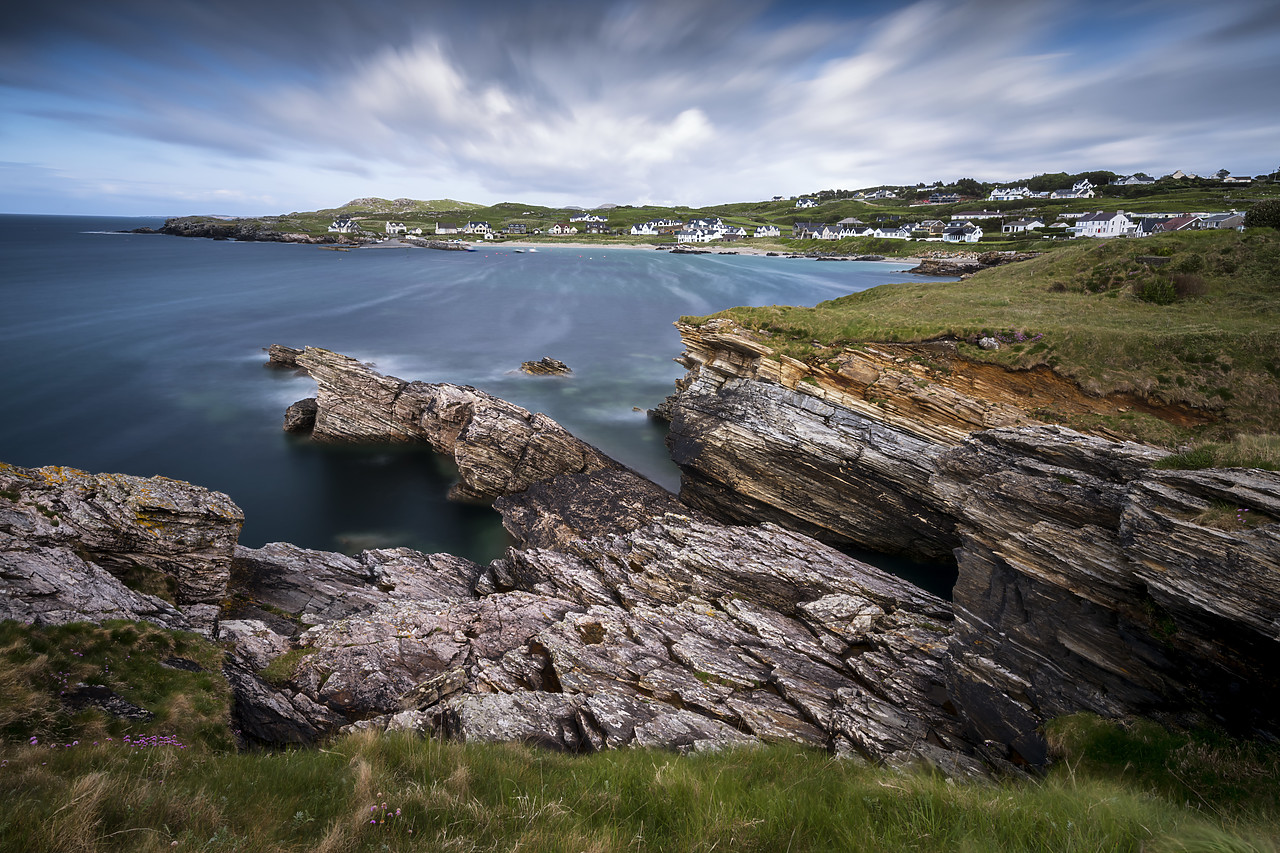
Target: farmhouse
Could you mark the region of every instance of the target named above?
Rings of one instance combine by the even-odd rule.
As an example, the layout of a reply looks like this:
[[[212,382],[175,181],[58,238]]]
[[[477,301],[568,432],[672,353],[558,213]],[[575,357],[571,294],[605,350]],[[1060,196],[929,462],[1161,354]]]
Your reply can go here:
[[[1030,230],[1045,228],[1045,223],[1040,218],[1022,218],[1010,221],[1004,224],[1002,228],[1002,233],[1023,233]]]
[[[1076,237],[1089,237],[1106,238],[1130,235],[1134,232],[1135,226],[1128,216],[1122,212],[1098,212],[1078,217],[1071,229]]]
[[[958,242],[973,243],[978,242],[983,233],[981,228],[975,225],[969,224],[963,225],[955,225],[947,227],[943,233],[943,238],[944,242]]]

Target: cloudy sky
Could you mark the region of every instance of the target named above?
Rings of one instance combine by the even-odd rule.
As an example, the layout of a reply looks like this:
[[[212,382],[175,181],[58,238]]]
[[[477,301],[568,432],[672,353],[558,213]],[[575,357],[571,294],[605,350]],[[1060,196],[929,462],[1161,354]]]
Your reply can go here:
[[[747,0],[536,2],[405,0],[92,0],[8,6],[0,30],[0,212],[127,214],[221,213],[250,215],[332,207],[359,196],[452,198],[483,203],[512,200],[549,205],[656,202],[695,206],[825,189],[953,179],[1008,180],[1044,172],[1089,170],[1263,173],[1280,166],[1280,4],[1272,0],[1074,0],[946,0],[788,3]]]

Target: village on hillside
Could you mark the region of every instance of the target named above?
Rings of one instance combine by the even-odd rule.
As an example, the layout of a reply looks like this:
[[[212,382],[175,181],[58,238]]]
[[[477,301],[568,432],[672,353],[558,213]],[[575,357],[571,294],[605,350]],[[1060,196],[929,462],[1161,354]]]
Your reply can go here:
[[[789,198],[773,196],[774,222],[732,223],[719,216],[659,217],[631,224],[609,220],[619,209],[575,212],[549,225],[513,219],[499,225],[481,220],[414,225],[390,219],[382,220],[381,234],[368,232],[368,217],[337,216],[328,228],[329,233],[387,237],[428,236],[489,240],[532,237],[668,237],[676,244],[729,243],[747,239],[840,240],[852,237],[962,244],[1014,240],[1143,237],[1175,231],[1244,228],[1244,210],[1187,210],[1175,206],[1159,211],[1094,210],[1064,209],[1064,204],[1106,196],[1149,200],[1161,184],[1225,186],[1252,184],[1255,178],[1233,177],[1225,169],[1208,178],[1179,171],[1158,180],[1143,173],[1122,176],[1100,171],[1071,176],[1060,173],[1064,185],[1043,187],[1050,175],[1011,184],[984,185],[966,178],[947,186],[881,187],[851,192],[832,191]],[[818,208],[831,201],[854,201],[874,207],[865,220],[848,215],[835,221],[803,220],[788,214]],[[974,203],[973,209],[955,209],[965,203]],[[1274,184],[1276,175],[1258,176]],[[987,203],[1000,205],[988,210]]]

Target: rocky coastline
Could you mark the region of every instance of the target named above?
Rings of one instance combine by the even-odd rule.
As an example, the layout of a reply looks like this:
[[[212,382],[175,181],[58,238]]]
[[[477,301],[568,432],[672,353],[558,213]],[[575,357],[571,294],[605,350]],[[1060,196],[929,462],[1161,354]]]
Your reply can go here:
[[[284,427],[324,443],[420,443],[455,460],[459,499],[492,501],[515,545],[487,567],[448,555],[387,548],[349,556],[276,543],[255,549],[236,544],[243,515],[226,496],[172,480],[0,465],[0,617],[52,623],[125,617],[207,634],[228,647],[224,673],[236,696],[236,724],[249,740],[270,744],[310,743],[338,730],[406,730],[472,740],[519,740],[573,752],[641,745],[690,751],[783,740],[896,766],[924,764],[952,775],[985,775],[1045,764],[1044,719],[1077,711],[1212,721],[1253,737],[1279,735],[1280,474],[1252,470],[1165,471],[1152,468],[1162,451],[1038,422],[1025,387],[983,371],[937,370],[942,353],[835,352],[824,373],[785,358],[741,329],[681,326],[688,374],[668,403],[671,453],[683,471],[681,495],[672,495],[539,415],[471,387],[406,381],[326,349],[272,346],[270,364],[313,377],[317,396],[289,407]],[[841,553],[832,545],[891,551],[954,565],[959,575],[951,602]],[[1237,529],[1208,520],[1224,501],[1251,511],[1252,525]],[[1020,377],[1041,394],[1072,395],[1051,377]]]

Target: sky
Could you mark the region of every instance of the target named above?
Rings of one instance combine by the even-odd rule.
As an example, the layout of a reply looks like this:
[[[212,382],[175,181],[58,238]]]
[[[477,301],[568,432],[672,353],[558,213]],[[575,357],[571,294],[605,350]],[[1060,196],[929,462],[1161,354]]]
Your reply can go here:
[[[251,216],[335,207],[357,197],[514,201],[551,206],[653,203],[698,206],[834,189],[955,180],[1009,181],[1048,172],[1091,170],[1263,174],[1280,167],[1280,3],[1275,0],[946,0],[782,3],[763,0],[593,0],[589,2],[386,0],[92,0],[8,6],[0,29],[0,213],[149,215],[219,214]]]

